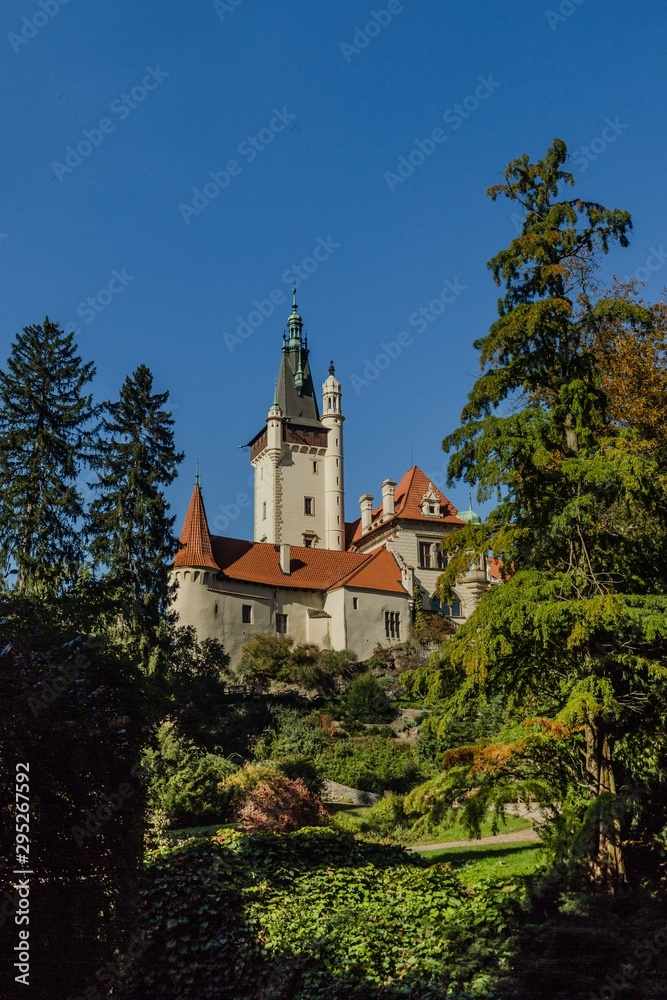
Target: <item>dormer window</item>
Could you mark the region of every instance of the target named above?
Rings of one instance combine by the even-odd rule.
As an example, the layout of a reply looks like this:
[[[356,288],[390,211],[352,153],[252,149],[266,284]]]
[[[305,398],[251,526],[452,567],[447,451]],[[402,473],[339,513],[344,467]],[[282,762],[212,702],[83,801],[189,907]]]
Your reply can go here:
[[[441,517],[441,505],[439,496],[435,492],[434,488],[429,483],[429,489],[423,496],[420,507],[424,516],[429,517]]]

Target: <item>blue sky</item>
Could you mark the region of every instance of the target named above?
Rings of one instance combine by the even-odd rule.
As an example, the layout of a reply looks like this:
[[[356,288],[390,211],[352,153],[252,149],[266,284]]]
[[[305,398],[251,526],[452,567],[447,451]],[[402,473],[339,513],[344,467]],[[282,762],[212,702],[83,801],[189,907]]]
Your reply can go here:
[[[484,197],[509,160],[525,152],[540,157],[556,135],[569,143],[580,195],[632,212],[635,232],[630,249],[613,252],[604,272],[647,277],[646,297],[658,298],[666,281],[665,103],[662,94],[667,8],[660,4],[596,0],[460,4],[431,0],[341,0],[333,4],[252,0],[86,4],[81,0],[9,0],[0,13],[0,83],[5,94],[0,192],[0,261],[4,272],[0,357],[4,361],[15,331],[46,316],[77,327],[80,353],[97,364],[96,398],[115,397],[123,378],[143,362],[153,370],[157,388],[171,391],[178,445],[187,456],[169,496],[180,525],[199,459],[210,524],[221,533],[251,537],[249,453],[240,449],[263,425],[277,374],[291,268],[301,268],[299,304],[309,335],[314,376],[320,384],[333,357],[345,393],[347,518],[358,516],[357,497],[415,463],[440,478],[447,462],[440,446],[443,435],[454,428],[479,366],[472,344],[494,321],[498,293],[485,264],[517,232],[510,205]],[[458,506],[467,506],[467,488],[462,483],[447,492]]]

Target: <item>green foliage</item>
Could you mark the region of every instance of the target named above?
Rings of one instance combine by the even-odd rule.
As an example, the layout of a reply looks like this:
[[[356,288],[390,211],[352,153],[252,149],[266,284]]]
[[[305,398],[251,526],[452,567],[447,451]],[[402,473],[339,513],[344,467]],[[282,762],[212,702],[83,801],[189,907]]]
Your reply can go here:
[[[662,311],[644,307],[616,288],[614,298],[595,298],[594,274],[600,258],[615,242],[627,247],[631,223],[629,214],[579,199],[562,199],[561,190],[575,181],[562,167],[568,157],[565,143],[556,139],[543,159],[531,164],[527,155],[507,165],[504,182],[491,188],[488,194],[521,203],[526,213],[521,233],[489,263],[496,283],[505,286],[497,320],[477,343],[482,370],[463,411],[461,424],[442,444],[450,452],[449,478],[477,482],[482,499],[498,494],[499,504],[482,525],[468,525],[443,541],[450,558],[439,585],[444,597],[468,570],[472,558],[483,558],[489,550],[502,558],[509,578],[484,596],[476,613],[441,649],[438,665],[409,677],[408,688],[447,698],[449,720],[488,698],[502,697],[517,723],[542,715],[542,732],[508,732],[504,748],[472,744],[444,762],[443,801],[463,796],[470,824],[494,796],[498,804],[529,784],[548,811],[550,838],[566,852],[587,839],[592,876],[623,880],[628,873],[622,845],[632,830],[650,852],[650,838],[637,830],[638,801],[653,801],[661,779],[654,773],[649,788],[638,788],[638,775],[622,746],[638,736],[645,746],[662,732],[667,714],[667,669],[663,555],[667,534],[667,453],[636,396],[621,410],[607,391],[623,392],[623,373],[631,368],[632,344],[637,344],[654,398],[664,399],[664,380],[651,375],[664,364],[665,331],[653,338]]]
[[[367,672],[356,677],[352,682],[344,697],[343,704],[345,716],[351,720],[368,723],[386,721],[395,716],[395,710],[391,704],[383,687],[371,672]]]
[[[317,725],[313,716],[307,715],[297,709],[276,708],[273,712],[275,723],[263,733],[254,745],[255,756],[258,760],[279,759],[286,757],[300,756],[313,758],[327,746],[327,739],[321,727]]]
[[[232,995],[240,1000],[263,995],[282,1000],[338,1000],[342,997],[408,997],[425,1000],[469,989],[469,995],[488,995],[481,991],[505,964],[516,905],[494,889],[466,890],[447,865],[428,866],[399,849],[361,843],[338,831],[309,829],[279,836],[226,833],[215,840],[157,852],[149,865],[139,924],[154,944],[136,963],[122,991],[122,1000],[192,1000],[201,996]]]
[[[86,390],[95,373],[93,363],[84,363],[78,354],[72,333],[65,333],[47,318],[41,326],[27,326],[15,337],[5,370],[0,373],[0,571],[4,575],[16,568],[16,589],[20,592],[54,596],[71,589],[80,576],[83,559],[81,532],[84,511],[83,500],[76,483],[78,473],[90,463],[94,447],[96,408]]]
[[[229,663],[230,658],[219,641],[211,638],[199,640],[194,627],[171,627],[164,631],[160,687],[164,704],[164,711],[178,719],[179,728],[197,742],[205,743],[209,732],[216,727],[220,716],[228,712],[226,687],[230,679]]]
[[[106,404],[100,453],[96,464],[97,480],[92,486],[98,493],[90,509],[90,549],[95,567],[104,570],[104,587],[123,604],[124,610],[117,628],[127,635],[128,641],[136,643],[146,666],[154,655],[161,621],[166,615],[170,593],[168,574],[178,544],[173,529],[175,517],[169,515],[164,489],[173,482],[183,455],[175,452],[171,412],[165,409],[169,393],[153,393],[153,375],[144,364],[122,383],[119,401]]]
[[[314,765],[322,777],[362,790],[381,793],[387,790],[399,792],[406,791],[424,778],[424,772],[417,761],[412,747],[408,744],[381,736],[373,735],[335,739],[314,760]]]
[[[336,690],[338,684],[347,680],[358,670],[356,654],[346,650],[339,651],[323,650],[311,643],[295,644],[293,637],[265,635],[255,635],[243,648],[241,661],[238,668],[239,675],[245,682],[267,686],[273,681],[330,694]]]
[[[163,816],[170,827],[203,825],[220,821],[231,814],[230,795],[220,786],[224,779],[236,772],[237,768],[221,754],[206,753],[189,741],[180,736],[172,723],[166,722],[158,728],[154,747],[149,747],[144,751],[142,764],[148,782],[149,810]]]

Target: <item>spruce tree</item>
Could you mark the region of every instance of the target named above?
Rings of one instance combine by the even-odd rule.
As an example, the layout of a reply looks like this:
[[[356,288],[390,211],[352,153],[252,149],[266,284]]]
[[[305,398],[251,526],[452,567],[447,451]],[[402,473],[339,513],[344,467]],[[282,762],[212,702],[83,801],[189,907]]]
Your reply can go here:
[[[47,318],[42,325],[25,327],[15,338],[5,370],[0,372],[0,565],[4,574],[16,574],[15,589],[20,592],[56,595],[72,587],[80,571],[83,555],[81,536],[83,501],[76,485],[77,475],[88,462],[94,440],[96,409],[86,388],[94,376],[94,365],[79,358],[72,333],[67,333]]]
[[[144,664],[148,665],[161,621],[167,612],[169,593],[168,571],[178,545],[173,530],[175,518],[168,513],[169,509],[163,490],[172,483],[183,456],[174,450],[173,418],[166,407],[169,392],[153,393],[153,375],[144,364],[123,382],[118,401],[106,403],[97,482],[91,485],[99,492],[90,510],[90,549],[96,569],[104,572],[103,582],[108,596],[122,608],[118,619],[128,639],[138,644]]]

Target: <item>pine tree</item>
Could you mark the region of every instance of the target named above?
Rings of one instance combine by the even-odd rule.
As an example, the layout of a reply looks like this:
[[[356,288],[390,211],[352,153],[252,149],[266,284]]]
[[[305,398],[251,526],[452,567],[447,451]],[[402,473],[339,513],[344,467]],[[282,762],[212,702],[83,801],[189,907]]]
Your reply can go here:
[[[122,608],[119,620],[128,640],[137,643],[145,666],[150,662],[159,626],[167,611],[170,590],[168,580],[169,568],[177,547],[173,527],[175,518],[168,513],[169,507],[162,489],[172,483],[183,456],[174,450],[173,419],[165,407],[170,393],[153,393],[153,375],[144,364],[123,382],[118,402],[106,403],[98,478],[92,487],[99,492],[90,510],[90,550],[97,570],[104,573],[103,583],[107,594]]]
[[[0,372],[0,564],[4,574],[16,573],[16,590],[22,593],[57,594],[72,587],[81,569],[83,553],[80,535],[84,513],[82,497],[76,486],[77,475],[88,463],[94,443],[96,409],[89,394],[84,391],[95,375],[94,365],[78,356],[72,333],[65,333],[47,317],[42,325],[25,327],[15,338],[5,370]]]

